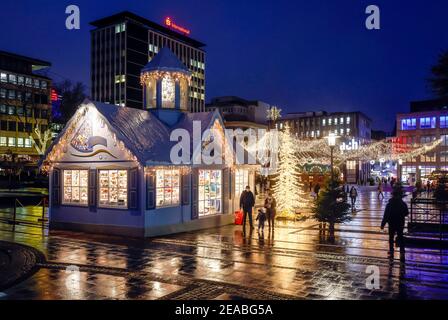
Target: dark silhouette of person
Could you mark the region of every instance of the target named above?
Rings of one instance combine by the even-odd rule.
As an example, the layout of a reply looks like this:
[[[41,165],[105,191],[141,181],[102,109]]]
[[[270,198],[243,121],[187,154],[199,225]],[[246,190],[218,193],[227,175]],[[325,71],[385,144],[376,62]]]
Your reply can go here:
[[[357,189],[353,186],[352,187],[350,191],[350,195],[352,208],[354,210],[355,208],[358,195]]]
[[[269,229],[274,229],[276,212],[276,201],[271,191],[269,189],[268,194],[268,195],[265,200],[264,207],[266,210],[268,223]]]
[[[319,194],[321,188],[319,183],[317,183],[314,188],[314,193],[316,194],[316,198],[318,198]]]
[[[389,201],[386,207],[381,225],[381,229],[383,230],[387,223],[388,225],[389,239],[389,254],[393,255],[394,251],[395,235],[397,235],[396,242],[402,252],[404,249],[403,236],[403,232],[405,224],[405,219],[409,214],[408,205],[403,201],[404,193],[402,189],[401,190],[401,185],[396,185],[392,193],[392,197]]]
[[[255,204],[255,198],[253,194],[250,189],[250,186],[246,186],[246,188],[242,193],[240,197],[240,209],[243,210],[244,215],[243,216],[243,230],[246,226],[247,215],[248,217],[249,215],[249,220],[250,228],[252,229],[254,228],[252,218],[252,210]]]

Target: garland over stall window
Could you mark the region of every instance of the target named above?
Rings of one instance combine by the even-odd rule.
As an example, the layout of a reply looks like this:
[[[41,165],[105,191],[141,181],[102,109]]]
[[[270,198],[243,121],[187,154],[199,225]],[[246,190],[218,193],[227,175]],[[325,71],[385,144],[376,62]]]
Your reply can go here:
[[[78,205],[88,205],[88,170],[63,170],[63,204]]]
[[[157,169],[156,172],[156,186],[157,190],[156,195],[156,203],[158,208],[159,207],[176,206],[180,204],[180,169]]]
[[[99,207],[111,208],[126,209],[128,208],[128,170],[99,170]]]

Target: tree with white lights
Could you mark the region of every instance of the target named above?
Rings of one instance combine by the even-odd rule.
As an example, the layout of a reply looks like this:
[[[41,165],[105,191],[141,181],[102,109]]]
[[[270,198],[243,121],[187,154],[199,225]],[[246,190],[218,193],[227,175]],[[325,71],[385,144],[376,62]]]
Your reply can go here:
[[[306,201],[304,187],[299,174],[299,160],[295,151],[294,143],[296,141],[291,133],[290,127],[286,125],[285,130],[279,133],[279,164],[277,170],[277,175],[274,179],[275,184],[273,191],[277,204],[278,217],[295,218],[296,209],[306,206]]]

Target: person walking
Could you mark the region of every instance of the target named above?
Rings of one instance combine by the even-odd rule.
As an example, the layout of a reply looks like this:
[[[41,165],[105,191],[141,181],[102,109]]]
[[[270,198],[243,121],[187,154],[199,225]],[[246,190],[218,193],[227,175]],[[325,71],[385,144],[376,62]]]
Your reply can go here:
[[[358,193],[357,189],[353,186],[350,191],[350,196],[351,200],[352,210],[353,212],[356,208],[356,204]]]
[[[319,183],[316,183],[315,187],[314,188],[314,192],[316,195],[316,200],[319,196],[320,188],[321,188]]]
[[[404,194],[401,185],[396,185],[392,193],[392,197],[389,201],[386,207],[381,225],[381,228],[383,231],[387,223],[388,227],[389,239],[389,254],[393,256],[394,250],[394,246],[395,242],[398,247],[400,247],[400,251],[404,251],[403,234],[405,223],[405,219],[409,214],[408,206],[403,200]],[[395,241],[395,235],[397,236]]]
[[[243,228],[245,231],[247,216],[249,216],[249,220],[250,228],[252,229],[254,228],[252,218],[252,210],[255,204],[255,198],[251,190],[250,191],[250,186],[246,186],[246,188],[242,193],[240,197],[240,209],[243,210]]]
[[[268,191],[268,195],[265,200],[264,207],[266,210],[266,214],[268,222],[268,226],[270,230],[272,225],[272,230],[274,230],[274,226],[276,211],[276,201],[271,191]]]
[[[383,185],[381,181],[378,186],[378,199],[380,199],[380,196],[383,200],[384,198],[383,189]]]
[[[264,227],[267,216],[266,218],[266,209],[264,208],[260,209],[259,208],[257,216],[256,221],[258,221],[258,232],[264,233]]]

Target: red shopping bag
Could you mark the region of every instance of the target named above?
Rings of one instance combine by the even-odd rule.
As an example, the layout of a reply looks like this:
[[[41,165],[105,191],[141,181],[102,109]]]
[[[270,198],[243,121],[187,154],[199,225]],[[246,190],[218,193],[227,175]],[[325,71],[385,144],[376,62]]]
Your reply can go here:
[[[243,225],[243,213],[240,209],[239,211],[235,211],[234,215],[235,217],[235,225]]]

